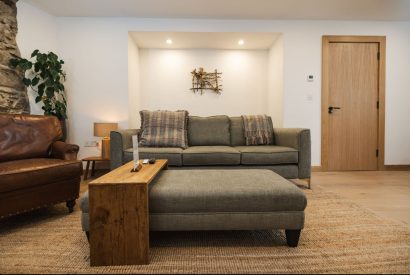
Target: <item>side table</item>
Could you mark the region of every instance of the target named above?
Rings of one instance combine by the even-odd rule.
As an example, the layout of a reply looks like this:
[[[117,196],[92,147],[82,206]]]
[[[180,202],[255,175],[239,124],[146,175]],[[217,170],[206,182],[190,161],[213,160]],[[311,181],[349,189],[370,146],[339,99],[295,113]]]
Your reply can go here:
[[[104,158],[100,156],[93,156],[91,157],[83,158],[82,161],[86,161],[86,168],[84,172],[84,180],[87,180],[89,172],[90,164],[91,161],[91,176],[94,176],[95,174],[95,162],[100,161],[107,161],[111,160],[108,158]]]

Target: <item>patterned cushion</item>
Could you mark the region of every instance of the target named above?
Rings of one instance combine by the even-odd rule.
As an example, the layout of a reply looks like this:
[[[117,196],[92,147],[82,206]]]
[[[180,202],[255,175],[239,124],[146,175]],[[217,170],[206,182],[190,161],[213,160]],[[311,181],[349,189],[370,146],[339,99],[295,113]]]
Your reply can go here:
[[[187,125],[188,111],[150,111],[144,110],[140,111],[141,119],[141,133],[139,145],[143,147],[174,147],[187,148]]]

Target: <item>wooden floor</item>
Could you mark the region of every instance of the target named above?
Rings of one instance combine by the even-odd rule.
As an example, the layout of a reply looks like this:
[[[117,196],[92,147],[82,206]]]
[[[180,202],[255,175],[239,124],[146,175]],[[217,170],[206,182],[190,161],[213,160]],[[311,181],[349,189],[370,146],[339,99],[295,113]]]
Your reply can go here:
[[[398,221],[410,227],[410,171],[366,171],[364,172],[315,172],[312,176],[312,189],[315,190],[315,186],[319,186],[334,192],[343,197],[347,198],[368,209],[380,216]]]
[[[325,188],[366,208],[372,211],[378,215],[386,218],[395,220],[410,227],[410,171],[367,171],[365,172],[316,172],[312,173],[312,190],[319,186]],[[88,189],[87,183],[94,179],[90,178],[81,184],[81,193]],[[96,177],[101,176],[105,171],[97,171]],[[301,185],[307,186],[305,182],[300,181]]]

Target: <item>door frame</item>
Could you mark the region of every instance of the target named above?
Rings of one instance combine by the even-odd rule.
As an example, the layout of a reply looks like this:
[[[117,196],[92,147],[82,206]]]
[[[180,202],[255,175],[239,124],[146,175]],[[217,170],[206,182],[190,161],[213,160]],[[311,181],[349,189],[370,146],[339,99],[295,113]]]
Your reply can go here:
[[[385,140],[385,79],[386,45],[386,36],[348,36],[324,35],[322,38],[322,83],[321,92],[322,96],[321,111],[321,171],[328,171],[328,164],[329,156],[328,147],[329,137],[328,133],[329,129],[328,127],[329,119],[328,115],[329,97],[329,82],[328,73],[329,43],[335,42],[346,43],[377,43],[379,44],[378,93],[379,104],[378,113],[378,149],[377,170],[385,170],[384,162]]]

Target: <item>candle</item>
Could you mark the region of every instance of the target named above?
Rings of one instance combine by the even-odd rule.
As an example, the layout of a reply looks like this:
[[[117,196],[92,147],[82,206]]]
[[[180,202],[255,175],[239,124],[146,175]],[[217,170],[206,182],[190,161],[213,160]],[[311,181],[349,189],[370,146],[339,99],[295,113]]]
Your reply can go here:
[[[132,137],[133,145],[133,153],[134,169],[136,171],[138,171],[139,156],[138,147],[138,137],[137,135],[133,135]]]

